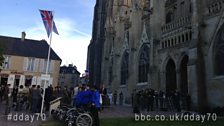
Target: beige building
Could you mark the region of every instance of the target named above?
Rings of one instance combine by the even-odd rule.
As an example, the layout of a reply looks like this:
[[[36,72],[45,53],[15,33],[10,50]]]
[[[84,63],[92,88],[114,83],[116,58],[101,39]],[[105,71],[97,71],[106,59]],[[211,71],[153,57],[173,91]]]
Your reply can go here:
[[[24,85],[28,87],[32,85],[39,85],[44,84],[40,75],[45,74],[46,70],[47,62],[47,57],[49,45],[48,44],[45,40],[40,40],[42,41],[35,40],[25,39],[25,33],[22,33],[22,38],[16,38],[12,37],[0,36],[0,45],[3,46],[4,51],[3,55],[5,59],[4,63],[1,67],[0,78],[0,84],[2,85],[7,84],[11,84],[11,88],[14,85],[21,86],[19,85]],[[59,56],[51,49],[50,61],[49,66],[48,72],[50,75],[49,84],[52,84],[53,86],[54,87],[58,85],[59,72],[60,68],[61,60]]]
[[[224,0],[109,0],[106,2],[103,0],[97,0],[95,9],[94,22],[93,37],[89,47],[88,60],[88,68],[90,72],[90,80],[106,85],[112,92],[116,90],[124,92],[125,99],[125,103],[130,104],[131,95],[132,89],[140,89],[151,88],[160,91],[170,92],[176,90],[178,90],[185,94],[190,94],[193,108],[197,110],[204,109],[211,107],[224,106],[224,52],[224,4]],[[100,48],[100,43],[102,48],[102,52],[93,51]],[[101,72],[95,77],[97,70],[98,68]],[[101,59],[95,60],[99,55]]]

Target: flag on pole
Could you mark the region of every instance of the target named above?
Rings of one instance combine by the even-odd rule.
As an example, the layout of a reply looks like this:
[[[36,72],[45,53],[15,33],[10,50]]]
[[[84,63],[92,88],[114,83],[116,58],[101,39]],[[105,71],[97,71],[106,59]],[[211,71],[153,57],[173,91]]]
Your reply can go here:
[[[59,35],[59,34],[56,27],[55,23],[53,19],[53,12],[52,11],[44,10],[40,10],[40,12],[43,22],[45,26],[45,28],[47,32],[48,38],[50,35],[50,34],[52,31]],[[52,29],[53,26],[53,31]]]

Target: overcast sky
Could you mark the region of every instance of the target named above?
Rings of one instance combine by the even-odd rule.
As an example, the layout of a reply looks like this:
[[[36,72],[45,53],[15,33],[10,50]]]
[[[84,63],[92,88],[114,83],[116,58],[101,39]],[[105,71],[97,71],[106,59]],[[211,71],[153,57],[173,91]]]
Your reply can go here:
[[[48,41],[47,34],[44,27],[39,11],[39,9],[50,10],[54,11],[54,18],[56,26],[60,35],[53,34],[52,43],[52,47],[62,60],[62,65],[67,65],[72,63],[77,66],[78,69],[82,74],[86,68],[87,50],[88,45],[91,39],[92,28],[93,14],[95,0],[0,0],[0,10],[1,14],[0,23],[0,35],[6,36],[17,37],[21,37],[21,32],[24,31],[26,32],[26,38],[29,39],[41,40],[44,39]]]

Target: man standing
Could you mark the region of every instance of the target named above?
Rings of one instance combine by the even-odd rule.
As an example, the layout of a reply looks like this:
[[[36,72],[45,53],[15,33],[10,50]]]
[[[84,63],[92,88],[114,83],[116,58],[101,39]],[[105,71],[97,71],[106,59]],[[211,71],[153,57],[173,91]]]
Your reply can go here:
[[[114,106],[115,104],[116,106],[117,98],[117,92],[116,89],[113,95]]]
[[[5,108],[6,106],[5,111],[5,115],[8,115],[9,111],[9,88],[10,84],[4,86],[6,87],[3,89],[5,89],[4,93],[4,97],[6,101],[6,105]]]
[[[13,89],[12,93],[13,101],[13,106],[12,107],[16,106],[17,102],[17,101],[18,87],[16,85]]]
[[[36,85],[33,85],[31,90],[32,104],[32,108],[31,106],[32,110],[32,113],[35,113],[37,109],[38,98],[37,94],[39,94],[37,92]]]
[[[102,97],[102,105],[105,106],[106,104],[106,102],[107,98],[106,100],[107,96],[107,90],[103,84],[101,90],[100,88],[100,93]]]
[[[123,105],[123,95],[122,90],[119,95],[119,104],[122,105]]]
[[[91,89],[91,93],[90,97],[91,96],[90,100],[91,102],[90,113],[92,114],[93,120],[93,126],[97,126],[101,125],[99,123],[99,118],[98,111],[100,108],[100,101],[99,103],[100,99],[100,95],[98,91],[97,92],[97,88],[92,86]]]
[[[176,89],[173,95],[174,105],[177,111],[180,112],[181,112],[180,99],[180,94]]]

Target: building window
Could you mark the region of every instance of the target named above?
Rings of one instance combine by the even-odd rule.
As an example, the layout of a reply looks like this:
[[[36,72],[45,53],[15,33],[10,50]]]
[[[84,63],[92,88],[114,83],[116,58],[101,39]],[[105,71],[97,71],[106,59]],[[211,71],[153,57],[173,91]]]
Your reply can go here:
[[[10,69],[10,65],[11,57],[9,56],[4,55],[4,59],[3,66],[2,65],[3,69]]]
[[[143,47],[140,53],[139,65],[138,76],[138,81],[139,83],[146,82],[148,81],[149,65],[149,57],[150,59],[149,52],[149,47],[147,46],[143,46]]]
[[[121,85],[126,85],[127,84],[128,74],[128,70],[129,64],[128,63],[129,59],[128,61],[129,57],[129,55],[127,51],[125,51],[125,53],[123,55],[121,63]]]
[[[167,24],[173,21],[174,19],[174,13],[170,11],[166,14],[166,22]]]
[[[35,65],[35,59],[33,58],[28,58],[28,62],[27,71],[34,71]]]
[[[49,60],[48,72],[47,70],[48,73],[52,73],[54,69],[54,64],[53,60]],[[41,63],[42,67],[41,68],[42,72],[46,72],[47,68],[47,60],[42,60],[42,65]]]

